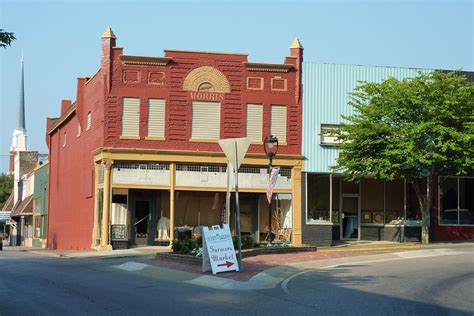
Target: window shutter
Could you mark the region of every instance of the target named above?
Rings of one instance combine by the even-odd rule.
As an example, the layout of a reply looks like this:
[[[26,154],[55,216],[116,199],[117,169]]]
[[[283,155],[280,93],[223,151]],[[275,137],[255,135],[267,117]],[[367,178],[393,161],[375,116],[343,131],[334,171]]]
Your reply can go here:
[[[271,108],[271,134],[277,137],[280,143],[286,143],[287,118],[287,111],[286,106],[272,105]]]
[[[161,99],[149,99],[148,116],[148,137],[164,137],[165,115],[165,100]]]
[[[193,101],[192,118],[192,139],[199,140],[218,140],[220,136],[220,103],[209,102]]]
[[[139,136],[139,114],[140,98],[123,98],[123,102],[122,125],[122,136]]]
[[[247,137],[252,141],[257,141],[262,142],[262,113],[263,109],[262,105],[252,104],[247,104]]]

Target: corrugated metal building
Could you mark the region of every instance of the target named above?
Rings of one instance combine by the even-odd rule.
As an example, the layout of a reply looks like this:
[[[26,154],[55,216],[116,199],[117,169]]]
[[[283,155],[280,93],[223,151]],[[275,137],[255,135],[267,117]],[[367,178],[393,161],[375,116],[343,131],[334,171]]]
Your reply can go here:
[[[408,77],[415,77],[420,71],[429,72],[430,70],[411,68],[387,67],[355,65],[332,64],[303,62],[303,82],[304,86],[303,95],[304,104],[303,111],[303,152],[306,158],[304,172],[330,172],[330,166],[334,165],[338,154],[337,147],[321,145],[321,125],[328,124],[339,124],[341,120],[341,115],[349,115],[353,113],[352,109],[348,104],[350,94],[358,86],[360,81],[375,82],[381,82],[390,77],[401,79]]]
[[[404,241],[419,240],[421,236],[421,216],[414,193],[407,184],[400,180],[388,183],[372,179],[364,179],[359,183],[346,182],[340,174],[333,173],[331,169],[338,156],[337,139],[325,136],[322,131],[337,128],[342,119],[341,115],[353,115],[353,109],[348,103],[351,93],[361,82],[382,82],[390,77],[400,79],[417,76],[420,72],[427,73],[435,70],[425,69],[316,63],[306,62],[303,66],[303,138],[302,148],[305,159],[303,177],[302,238],[304,244],[331,245],[337,240],[377,240]],[[473,72],[457,72],[467,77],[471,81],[473,76]],[[443,216],[437,211],[437,217]],[[466,223],[455,223],[459,226]]]

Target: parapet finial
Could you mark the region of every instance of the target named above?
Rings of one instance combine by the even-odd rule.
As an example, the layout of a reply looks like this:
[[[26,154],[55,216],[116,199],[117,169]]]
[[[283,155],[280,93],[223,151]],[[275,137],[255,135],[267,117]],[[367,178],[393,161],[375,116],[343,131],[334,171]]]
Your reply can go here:
[[[303,49],[303,47],[298,38],[299,37],[295,37],[295,38],[290,47],[290,49],[296,48]]]
[[[112,30],[110,26],[103,32],[103,33],[101,37],[102,38],[109,38],[116,39],[116,37]]]

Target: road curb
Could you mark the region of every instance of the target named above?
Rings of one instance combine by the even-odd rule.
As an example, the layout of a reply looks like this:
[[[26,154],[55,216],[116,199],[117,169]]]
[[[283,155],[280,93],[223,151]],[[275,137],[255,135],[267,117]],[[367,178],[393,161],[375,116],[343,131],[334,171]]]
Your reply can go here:
[[[323,253],[327,253],[346,252],[350,252],[377,251],[398,250],[404,250],[421,249],[421,245],[407,245],[405,246],[391,246],[369,247],[358,247],[348,248],[326,249],[319,249],[318,252]]]

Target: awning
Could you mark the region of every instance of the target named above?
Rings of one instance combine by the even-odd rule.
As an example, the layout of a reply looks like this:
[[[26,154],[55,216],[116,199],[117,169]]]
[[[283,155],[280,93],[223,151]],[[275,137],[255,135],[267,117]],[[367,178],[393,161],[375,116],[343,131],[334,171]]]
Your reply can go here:
[[[11,218],[10,215],[14,205],[13,204],[14,195],[12,192],[6,201],[0,212],[0,222],[6,222],[10,221]]]
[[[2,209],[0,210],[3,212],[11,212],[13,208],[14,204],[13,206],[14,193],[12,192],[6,201]]]
[[[33,200],[34,196],[30,195],[23,200],[18,204],[17,205],[11,213],[11,217],[14,218],[12,217],[26,216],[33,215]]]

